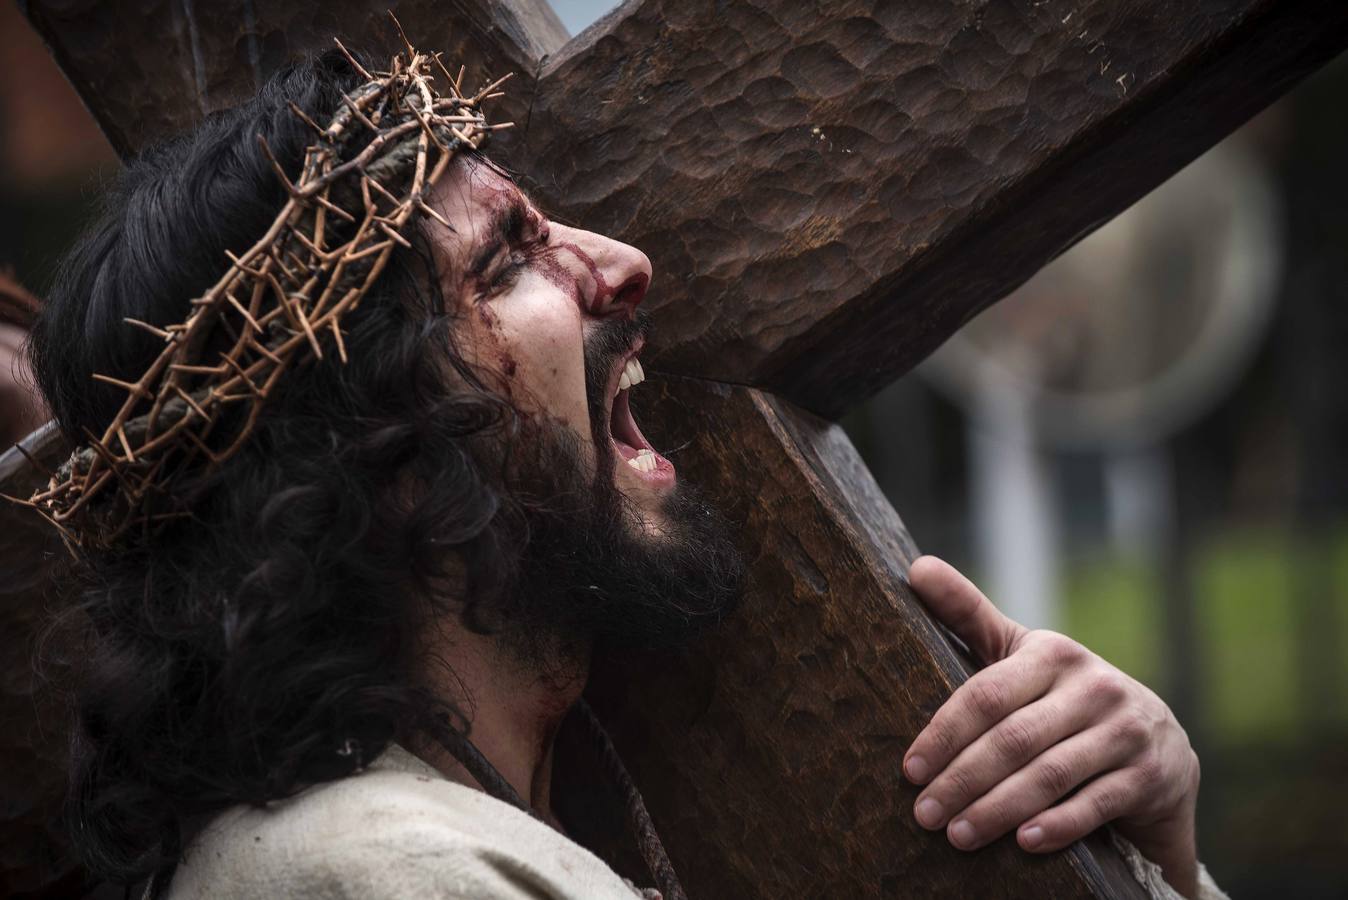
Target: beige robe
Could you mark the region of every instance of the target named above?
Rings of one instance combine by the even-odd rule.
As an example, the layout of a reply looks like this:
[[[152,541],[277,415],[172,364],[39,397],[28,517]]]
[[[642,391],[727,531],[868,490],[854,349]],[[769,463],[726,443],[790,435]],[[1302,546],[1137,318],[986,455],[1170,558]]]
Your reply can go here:
[[[246,898],[294,898],[298,900],[393,900],[397,898],[436,898],[440,900],[636,900],[641,894],[597,857],[541,821],[478,790],[453,782],[398,745],[393,745],[370,766],[357,775],[319,785],[263,808],[236,806],[216,816],[189,846],[166,894],[172,900],[242,900]],[[1154,900],[1179,900],[1155,867],[1123,840],[1115,838],[1137,878]],[[1226,900],[1203,869],[1198,900]]]

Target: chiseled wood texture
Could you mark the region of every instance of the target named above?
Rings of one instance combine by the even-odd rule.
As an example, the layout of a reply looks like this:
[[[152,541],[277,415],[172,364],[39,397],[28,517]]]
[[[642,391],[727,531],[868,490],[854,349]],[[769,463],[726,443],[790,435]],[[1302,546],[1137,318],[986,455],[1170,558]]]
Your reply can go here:
[[[906,584],[905,572],[918,550],[841,429],[765,392],[695,379],[651,378],[635,401],[660,446],[690,445],[674,457],[681,476],[726,499],[750,567],[751,586],[737,615],[683,652],[600,662],[586,697],[612,729],[615,744],[635,776],[690,897],[968,897],[991,898],[1144,897],[1112,851],[1081,845],[1047,858],[1025,855],[1010,836],[973,855],[954,850],[945,837],[917,827],[910,810],[918,792],[901,777],[900,762],[907,745],[968,671]]]
[[[900,2],[761,0],[729,3],[649,0],[627,4],[548,61],[535,102],[526,155],[561,215],[646,248],[656,271],[651,297],[663,334],[650,368],[767,388],[831,418],[907,371],[984,307],[1006,295],[1064,249],[1154,187],[1348,45],[1348,2],[1325,0],[911,0]]]
[[[336,36],[348,46],[383,55],[402,47],[387,15],[392,8],[414,45],[443,51],[446,66],[466,65],[469,88],[514,71],[510,93],[493,108],[493,121],[525,120],[540,59],[560,48],[570,36],[546,0],[456,0],[451,5],[430,0],[329,0],[323,3],[265,2],[258,0],[121,0],[116,3],[93,3],[86,0],[18,0],[119,154],[124,157],[194,125],[206,113],[233,105],[255,92],[271,73],[306,54],[331,49]],[[499,132],[497,145],[508,145],[512,137]]]

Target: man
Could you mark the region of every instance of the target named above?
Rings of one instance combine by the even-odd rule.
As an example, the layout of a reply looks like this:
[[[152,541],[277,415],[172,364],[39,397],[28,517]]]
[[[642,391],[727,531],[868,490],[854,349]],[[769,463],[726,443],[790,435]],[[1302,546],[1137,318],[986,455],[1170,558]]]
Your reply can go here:
[[[502,170],[466,148],[449,162],[386,268],[326,344],[267,390],[259,418],[220,424],[246,435],[233,455],[176,477],[174,519],[87,546],[67,644],[80,661],[69,815],[73,843],[92,870],[123,883],[152,877],[151,892],[172,897],[634,897],[634,887],[570,839],[552,804],[555,738],[580,698],[592,653],[610,643],[672,643],[713,624],[733,607],[743,569],[722,521],[642,434],[631,411],[645,335],[638,309],[651,278],[650,261],[637,249],[546,217]],[[1183,731],[1156,696],[1064,637],[1015,626],[951,568],[929,557],[912,566],[913,587],[991,665],[959,689],[902,761],[911,780],[926,785],[914,813],[970,851],[1013,829],[1027,852],[1050,852],[1110,821],[1126,836],[1138,876],[1157,895],[1218,896],[1194,859],[1193,820],[1199,769]],[[369,73],[332,54],[277,75],[254,100],[129,165],[102,221],[71,254],[33,335],[33,361],[46,398],[68,436],[102,435],[171,337],[225,270],[303,191],[280,183],[302,169],[318,129],[366,91]],[[642,835],[652,874],[671,898],[681,892],[650,832]],[[289,309],[291,346],[303,343],[300,315]]]

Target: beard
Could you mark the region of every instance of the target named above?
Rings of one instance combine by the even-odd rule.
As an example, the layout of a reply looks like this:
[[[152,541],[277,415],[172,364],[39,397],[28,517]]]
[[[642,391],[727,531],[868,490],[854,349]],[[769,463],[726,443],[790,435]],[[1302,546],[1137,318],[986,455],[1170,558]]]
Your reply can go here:
[[[654,530],[642,528],[646,515],[618,487],[615,480],[616,451],[610,439],[605,393],[612,368],[646,329],[643,321],[606,321],[592,330],[585,343],[586,385],[595,454],[595,474],[589,477],[581,438],[568,425],[542,417],[522,418],[519,437],[528,466],[514,466],[512,493],[518,503],[525,532],[501,630],[507,646],[536,660],[573,647],[626,649],[676,646],[718,622],[736,606],[744,583],[745,565],[730,535],[729,523],[695,487],[681,482],[664,498]]]

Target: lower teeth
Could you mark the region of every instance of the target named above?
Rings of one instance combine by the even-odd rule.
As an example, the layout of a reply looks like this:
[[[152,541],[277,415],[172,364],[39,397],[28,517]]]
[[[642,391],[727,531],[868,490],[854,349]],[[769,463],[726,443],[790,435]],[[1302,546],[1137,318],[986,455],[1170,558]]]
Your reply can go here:
[[[646,472],[653,472],[656,468],[656,460],[652,451],[643,448],[638,452],[637,456],[627,459],[627,464],[639,471]]]

